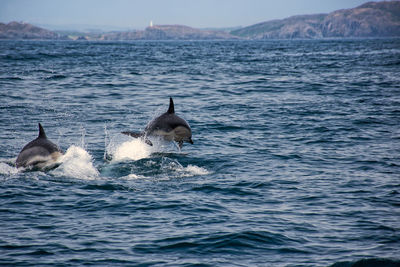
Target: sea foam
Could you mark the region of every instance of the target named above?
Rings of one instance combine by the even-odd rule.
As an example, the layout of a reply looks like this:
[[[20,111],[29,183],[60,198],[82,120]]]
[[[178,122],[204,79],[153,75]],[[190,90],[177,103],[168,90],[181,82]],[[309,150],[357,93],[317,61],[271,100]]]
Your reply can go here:
[[[154,151],[155,153],[155,148],[147,144],[139,138],[136,138],[129,141],[124,142],[118,146],[112,147],[109,148],[109,152],[112,156],[112,161],[133,160],[138,160],[149,157]]]
[[[1,162],[0,160],[0,174],[9,175],[16,174],[18,173],[18,169],[15,167],[8,164],[4,162]]]
[[[51,172],[52,174],[74,178],[83,179],[94,179],[98,177],[99,173],[93,164],[93,160],[91,155],[84,149],[78,146],[72,145],[67,150],[63,156],[59,160],[60,164],[61,165]]]

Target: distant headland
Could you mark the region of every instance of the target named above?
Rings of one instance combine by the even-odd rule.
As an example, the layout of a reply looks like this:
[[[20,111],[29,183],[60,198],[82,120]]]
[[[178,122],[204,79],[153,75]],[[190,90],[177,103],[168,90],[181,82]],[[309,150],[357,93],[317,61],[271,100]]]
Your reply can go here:
[[[20,22],[16,22],[14,21],[7,24],[0,23],[0,39],[19,40],[66,40],[70,39],[66,36],[63,36],[55,32],[51,31],[32,25],[28,23]]]
[[[110,40],[212,40],[247,39],[251,40],[270,39],[311,39],[334,38],[400,37],[400,1],[369,2],[355,8],[339,10],[326,14],[300,15],[278,20],[272,20],[241,28],[228,31],[224,30],[197,29],[181,25],[151,25],[144,30],[101,32],[82,32],[52,31],[22,22],[0,23],[0,39],[17,40],[93,40],[97,41]]]
[[[233,31],[230,33],[236,36],[249,39],[285,39],[304,38],[308,39],[319,38],[343,38],[366,37],[400,37],[400,1],[386,1],[384,2],[369,2],[352,9],[344,9],[335,11],[328,14],[320,14],[293,16],[285,19],[268,21],[257,24]]]

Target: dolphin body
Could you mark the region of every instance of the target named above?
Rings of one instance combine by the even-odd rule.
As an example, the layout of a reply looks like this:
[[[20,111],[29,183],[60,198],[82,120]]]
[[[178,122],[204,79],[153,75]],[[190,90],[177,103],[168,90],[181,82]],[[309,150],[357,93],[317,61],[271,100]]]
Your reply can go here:
[[[50,169],[58,166],[57,159],[62,156],[62,152],[58,146],[48,140],[44,130],[41,124],[39,122],[39,134],[37,138],[25,145],[19,154],[17,158],[16,163],[17,168],[24,167],[30,167],[34,169]]]
[[[146,138],[149,136],[158,136],[162,137],[167,141],[173,141],[177,142],[180,149],[185,141],[186,142],[193,144],[192,138],[192,132],[190,127],[188,123],[183,119],[175,114],[174,105],[173,99],[170,96],[170,102],[169,106],[168,111],[151,121],[147,125],[143,132],[132,132],[126,131],[121,133],[137,138],[144,138],[147,144],[152,145],[151,141]]]

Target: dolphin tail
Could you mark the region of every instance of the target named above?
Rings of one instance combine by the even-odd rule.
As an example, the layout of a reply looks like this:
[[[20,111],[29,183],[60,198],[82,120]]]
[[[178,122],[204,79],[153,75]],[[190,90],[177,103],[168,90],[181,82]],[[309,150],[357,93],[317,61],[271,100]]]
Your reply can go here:
[[[174,103],[172,97],[170,97],[170,101],[169,108],[167,112],[167,113],[172,114],[174,114],[175,113],[174,108]]]
[[[144,133],[142,132],[135,132],[125,131],[120,133],[136,138],[143,138],[144,142],[149,145],[152,146],[153,146],[152,142],[147,138],[146,138]]]

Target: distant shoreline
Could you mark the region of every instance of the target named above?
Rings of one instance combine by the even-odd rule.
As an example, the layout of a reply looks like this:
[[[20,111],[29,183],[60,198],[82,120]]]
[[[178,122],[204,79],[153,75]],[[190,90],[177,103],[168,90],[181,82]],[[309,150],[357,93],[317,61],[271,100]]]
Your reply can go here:
[[[197,39],[189,40],[191,39],[173,40],[147,40],[143,39],[139,40],[74,40],[70,39],[66,40],[56,39],[0,39],[0,42],[55,42],[86,43],[118,43],[151,42],[172,42],[234,42],[266,42],[289,41],[311,41],[348,41],[355,40],[353,41],[364,40],[396,40],[400,39],[400,36],[393,36],[389,37],[343,37],[321,38],[310,39],[308,38],[284,39],[206,39]]]
[[[160,41],[197,40],[279,40],[294,39],[298,40],[319,39],[369,38],[387,38],[400,37],[400,1],[369,2],[352,9],[342,9],[326,14],[298,15],[282,19],[263,22],[246,27],[232,28],[232,30],[198,29],[182,25],[152,25],[143,30],[97,32],[61,31],[52,31],[22,22],[0,23],[0,40],[63,40],[86,41],[138,41],[143,40],[147,41],[156,40]]]

